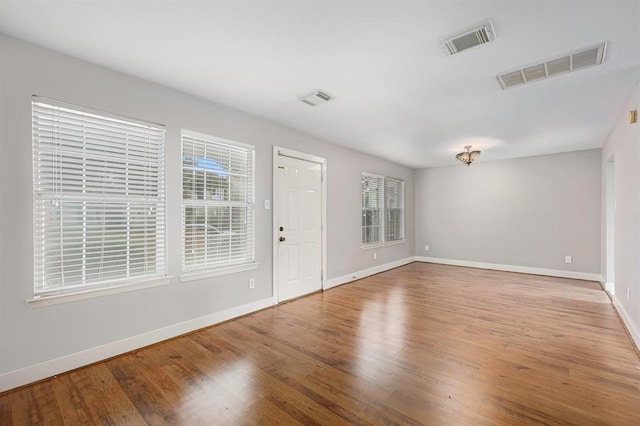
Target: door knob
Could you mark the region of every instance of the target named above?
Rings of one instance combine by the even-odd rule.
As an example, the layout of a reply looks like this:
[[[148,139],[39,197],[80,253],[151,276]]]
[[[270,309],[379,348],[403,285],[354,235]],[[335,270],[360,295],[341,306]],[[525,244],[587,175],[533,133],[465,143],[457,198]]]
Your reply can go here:
[[[287,239],[286,238],[281,236],[280,238],[279,236],[279,241],[282,242],[283,242]]]

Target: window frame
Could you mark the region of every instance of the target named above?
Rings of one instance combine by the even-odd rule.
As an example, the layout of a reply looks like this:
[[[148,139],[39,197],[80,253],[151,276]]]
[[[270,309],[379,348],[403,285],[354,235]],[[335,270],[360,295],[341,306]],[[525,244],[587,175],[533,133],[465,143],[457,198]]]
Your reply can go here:
[[[406,221],[405,190],[405,181],[402,179],[385,176],[365,171],[361,171],[361,250],[366,250],[386,246],[401,244],[406,241],[405,225]],[[365,210],[364,202],[365,194],[363,186],[365,178],[377,179],[379,187],[378,190],[379,207],[381,224],[379,228],[379,241],[368,243],[364,243],[364,208]],[[389,182],[394,182],[400,189],[396,195],[399,199],[398,201],[401,207],[394,210],[400,210],[399,228],[400,226],[400,238],[390,239],[389,234],[390,209],[389,205],[390,201],[390,197]]]
[[[385,180],[385,243],[388,245],[398,244],[404,242],[406,238],[405,229],[405,216],[406,212],[405,201],[405,180],[391,177],[386,177]],[[398,225],[399,229],[399,238],[390,239],[390,234],[392,226],[390,225],[391,215],[391,207],[388,205],[392,202],[389,182],[394,182],[399,190],[398,193],[394,194],[398,199],[399,207],[392,209],[400,212],[399,223]]]
[[[181,165],[181,190],[180,194],[181,200],[181,282],[187,282],[209,277],[229,274],[254,269],[258,266],[255,255],[256,237],[255,218],[256,214],[255,193],[255,146],[185,129],[181,129],[180,141]],[[235,150],[245,150],[250,158],[249,165],[249,174],[247,178],[246,202],[242,202],[227,200],[210,200],[194,198],[185,198],[185,139],[189,139],[213,146],[226,147]],[[242,207],[247,209],[247,234],[244,243],[248,245],[248,260],[241,262],[229,262],[225,264],[207,265],[206,258],[204,263],[196,266],[187,267],[187,237],[186,233],[187,225],[186,207],[196,208],[196,206],[207,208],[212,207]],[[205,245],[210,234],[205,234]],[[207,224],[204,229],[209,229]]]
[[[155,123],[83,106],[34,95],[32,99],[32,140],[34,279],[33,298],[27,301],[32,306],[53,304],[167,284],[171,278],[167,274],[166,174],[165,153],[166,126]],[[112,225],[109,208],[124,208],[125,226],[115,234],[126,233],[126,239],[115,244],[106,242],[113,231],[107,231],[106,225]],[[65,263],[73,262],[63,247],[82,242],[80,266],[82,271],[79,278],[65,271]],[[124,274],[113,264],[110,268],[119,270],[104,278],[103,269],[109,269],[107,256],[124,249],[126,269]],[[84,212],[79,219],[65,227],[65,208],[75,204]],[[114,144],[120,144],[121,152],[106,159],[104,153]],[[132,262],[133,247],[143,251],[143,261]],[[136,232],[143,232],[143,243],[134,246],[132,242]],[[78,221],[83,232],[81,241],[72,232]],[[138,213],[147,210],[154,217],[150,222]],[[142,138],[147,133],[146,151]],[[99,256],[95,254],[97,246],[101,247]],[[59,247],[51,242],[59,241]],[[47,279],[55,281],[47,285]]]
[[[361,249],[368,249],[383,246],[385,245],[385,232],[384,227],[385,223],[384,210],[384,176],[364,171],[362,171],[361,176]],[[365,225],[366,217],[365,210],[372,210],[378,212],[378,231],[377,240],[370,242],[365,241],[366,238],[365,227],[372,225]],[[378,186],[376,191],[377,205],[373,207],[369,207],[365,206],[365,202],[366,194],[364,186],[365,179],[371,179],[378,182]]]

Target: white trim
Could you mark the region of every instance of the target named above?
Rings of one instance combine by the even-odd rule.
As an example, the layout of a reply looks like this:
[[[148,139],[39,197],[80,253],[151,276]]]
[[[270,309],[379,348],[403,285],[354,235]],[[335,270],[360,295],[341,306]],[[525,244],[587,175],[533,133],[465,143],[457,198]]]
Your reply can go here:
[[[599,282],[601,289],[607,293],[606,288],[606,283],[602,280],[599,281]],[[609,295],[607,296],[611,299],[609,296]]]
[[[611,299],[613,300],[613,305],[617,311],[631,337],[632,340],[635,345],[637,350],[640,351],[640,331],[624,308],[624,307],[615,296]]]
[[[367,245],[365,245],[361,246],[361,250],[366,250],[373,249],[381,247],[385,247],[387,245],[383,242],[379,242],[381,243],[374,243]]]
[[[278,209],[277,168],[277,161],[279,156],[283,156],[316,163],[321,164],[321,226],[322,252],[321,289],[327,289],[326,285],[327,279],[326,275],[327,267],[327,216],[326,212],[327,198],[327,162],[326,158],[273,145],[272,168],[272,221],[273,225],[272,244],[272,292],[275,305],[279,301],[278,276],[278,253],[278,240],[279,236]]]
[[[119,355],[190,332],[213,325],[272,306],[273,298],[272,297],[196,318],[110,343],[41,363],[16,370],[0,375],[0,392],[2,392],[56,375]]]
[[[277,208],[278,210],[278,193],[277,182],[278,178],[277,169],[277,164],[280,148],[274,145],[272,155],[272,293],[275,303],[278,303],[279,297],[278,274],[279,257],[278,246],[278,229],[279,229]]]
[[[402,244],[406,243],[406,239],[399,239],[401,240],[396,240],[390,241],[385,243],[386,246],[390,246]]]
[[[185,282],[189,282],[217,276],[232,274],[250,270],[254,270],[258,268],[258,263],[254,262],[255,263],[239,265],[212,270],[208,270],[203,272],[197,272],[186,274],[180,276],[180,281],[184,283]]]
[[[603,282],[603,287],[605,290],[607,292],[612,295],[615,295],[615,283],[609,282]]]
[[[211,135],[197,132],[187,129],[181,128],[180,132],[181,140],[183,136],[185,136],[205,140],[210,141],[217,142],[251,150],[255,150],[255,146],[248,144]]]
[[[416,261],[422,262],[443,264],[493,270],[539,275],[585,280],[600,282],[602,278],[600,274],[589,273],[570,271],[559,270],[531,267],[498,264],[451,259],[447,259],[417,256]]]
[[[83,113],[95,116],[100,116],[121,122],[127,122],[135,124],[142,127],[151,127],[160,130],[166,130],[166,125],[145,119],[137,118],[109,111],[99,109],[81,104],[71,103],[37,95],[32,95],[32,102],[40,104],[48,104],[53,106],[62,108],[67,110],[78,111],[78,108],[81,108]]]
[[[384,186],[384,181],[385,177],[386,176],[370,172],[364,170],[361,172],[361,176],[366,176],[370,177],[379,178],[383,180],[383,184]]]
[[[327,280],[326,284],[324,288],[325,290],[360,279],[408,264],[412,263],[416,260],[415,257],[408,257],[403,259],[402,259],[377,266],[338,277]]]
[[[293,150],[287,148],[279,147],[274,145],[274,158],[277,158],[277,156],[283,156],[321,164],[326,164],[326,160],[325,158],[302,152]]]
[[[64,294],[45,295],[33,298],[26,301],[30,307],[35,308],[71,302],[121,293],[168,285],[174,277],[170,276],[168,277],[156,278],[142,282],[130,283],[126,283],[105,287],[82,290],[76,292]]]

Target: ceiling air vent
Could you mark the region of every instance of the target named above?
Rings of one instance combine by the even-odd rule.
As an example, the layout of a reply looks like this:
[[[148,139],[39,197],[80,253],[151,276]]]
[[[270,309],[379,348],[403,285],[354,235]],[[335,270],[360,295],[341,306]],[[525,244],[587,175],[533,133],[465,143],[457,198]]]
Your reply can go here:
[[[450,56],[495,40],[495,33],[491,20],[487,19],[487,20],[457,32],[455,34],[444,37],[438,39],[445,54]]]
[[[497,75],[497,78],[502,88],[505,89],[544,79],[595,65],[602,64],[606,47],[606,42],[594,46],[582,49],[541,62]]]
[[[311,106],[317,106],[324,103],[329,102],[335,98],[322,90],[318,90],[305,96],[299,97],[299,100]]]

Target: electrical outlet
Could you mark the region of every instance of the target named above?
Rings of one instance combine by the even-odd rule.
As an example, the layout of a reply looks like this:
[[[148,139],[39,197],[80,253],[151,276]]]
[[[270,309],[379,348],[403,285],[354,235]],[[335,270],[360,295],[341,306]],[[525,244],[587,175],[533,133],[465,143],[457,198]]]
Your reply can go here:
[[[270,208],[270,200],[265,200],[264,203],[264,208],[265,210],[269,210]]]
[[[249,289],[255,289],[255,278],[250,278],[249,281]]]
[[[428,252],[430,249],[428,245],[425,245],[424,248],[425,252]]]
[[[565,263],[567,264],[571,264],[572,262],[572,256],[565,256]]]
[[[374,260],[377,259],[377,253],[374,252],[373,254],[373,258]]]
[[[630,288],[627,288],[627,302],[630,302]]]

